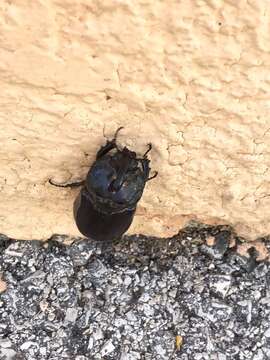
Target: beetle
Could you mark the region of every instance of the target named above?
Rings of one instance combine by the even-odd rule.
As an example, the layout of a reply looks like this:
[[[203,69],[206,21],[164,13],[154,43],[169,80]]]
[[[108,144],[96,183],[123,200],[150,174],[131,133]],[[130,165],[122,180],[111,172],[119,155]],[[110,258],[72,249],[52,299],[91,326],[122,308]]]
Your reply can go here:
[[[118,239],[127,231],[133,220],[138,202],[142,196],[146,182],[156,177],[159,172],[155,172],[153,176],[149,177],[150,171],[150,161],[146,155],[152,150],[152,145],[148,143],[148,148],[142,158],[137,157],[136,152],[130,150],[126,147],[120,149],[116,142],[118,133],[124,127],[119,127],[116,132],[112,140],[107,140],[107,143],[98,150],[95,161],[90,168],[85,180],[76,183],[64,184],[57,184],[50,180],[50,184],[62,187],[67,187],[82,186],[81,190],[74,202],[73,211],[75,221],[79,230],[84,236],[100,241],[108,241]]]

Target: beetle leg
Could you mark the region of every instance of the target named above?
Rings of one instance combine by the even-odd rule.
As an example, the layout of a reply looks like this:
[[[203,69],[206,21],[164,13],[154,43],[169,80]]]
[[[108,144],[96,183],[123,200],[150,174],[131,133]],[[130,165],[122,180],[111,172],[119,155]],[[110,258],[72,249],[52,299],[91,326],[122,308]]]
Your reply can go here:
[[[142,161],[147,160],[147,155],[152,149],[152,145],[150,142],[148,145],[148,149],[147,150],[144,154],[142,158],[135,158],[138,160]]]
[[[148,149],[143,156],[143,158],[146,158],[148,153],[150,152],[152,148],[152,144],[150,142],[148,145]]]
[[[102,157],[110,151],[115,148],[117,148],[116,143],[113,141],[107,141],[107,143],[99,149],[99,150],[96,155],[96,160],[100,159]]]
[[[67,183],[69,182],[62,184],[56,183],[51,179],[49,179],[49,183],[54,186],[59,187],[66,188],[71,187],[69,188],[78,187],[84,185],[85,181],[84,180],[73,182]]]
[[[158,173],[159,172],[155,171],[153,176],[149,177],[150,170],[151,170],[149,166],[149,162],[150,162],[146,157],[147,153],[152,149],[152,146],[149,142],[148,147],[149,147],[145,154],[144,153],[143,159],[138,159],[136,160],[140,160],[142,165],[143,171],[145,176],[146,182],[155,178],[158,174]]]
[[[116,131],[114,136],[112,140],[107,140],[107,143],[103,146],[100,149],[97,153],[96,156],[96,160],[100,159],[102,157],[108,153],[110,151],[115,148],[118,149],[116,142],[117,138],[117,136],[120,130],[124,128],[125,127],[119,127]]]
[[[146,181],[147,181],[149,174],[150,170],[149,163],[150,161],[147,159],[139,159],[142,165],[142,169],[144,174],[145,180]]]
[[[124,129],[124,127],[123,126],[119,127],[116,131],[113,139],[111,140],[115,142],[116,142],[118,134],[120,130]]]
[[[150,177],[146,180],[149,181],[153,179],[158,175],[158,171],[155,171],[153,176]]]

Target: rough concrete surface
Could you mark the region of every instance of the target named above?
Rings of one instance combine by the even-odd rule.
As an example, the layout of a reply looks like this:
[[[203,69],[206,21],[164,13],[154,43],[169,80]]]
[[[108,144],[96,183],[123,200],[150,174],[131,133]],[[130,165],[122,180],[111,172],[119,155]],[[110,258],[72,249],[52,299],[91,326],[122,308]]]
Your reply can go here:
[[[195,360],[270,360],[270,295],[269,290],[270,266],[268,261],[259,261],[256,250],[252,248],[247,256],[237,254],[239,239],[228,229],[220,227],[187,228],[178,235],[168,239],[140,236],[125,236],[123,241],[107,244],[76,238],[72,238],[70,246],[62,245],[66,237],[54,236],[46,242],[34,241],[15,241],[0,235],[0,353],[0,360]],[[270,241],[263,243],[269,249]],[[231,239],[236,244],[231,248]]]
[[[0,4],[0,120],[1,132],[0,171],[1,185],[0,226],[1,232],[16,238],[47,238],[54,233],[79,234],[72,219],[72,206],[77,190],[62,190],[48,185],[48,178],[63,181],[84,177],[98,147],[121,125],[126,128],[119,137],[119,141],[142,154],[149,140],[153,143],[152,168],[159,171],[159,177],[148,184],[129,233],[142,233],[150,235],[171,236],[188,220],[193,219],[211,223],[227,223],[234,226],[240,235],[252,238],[270,233],[269,163],[270,67],[269,49],[270,35],[269,26],[270,4],[267,0],[226,0],[140,1],[92,0],[64,0],[2,0]]]

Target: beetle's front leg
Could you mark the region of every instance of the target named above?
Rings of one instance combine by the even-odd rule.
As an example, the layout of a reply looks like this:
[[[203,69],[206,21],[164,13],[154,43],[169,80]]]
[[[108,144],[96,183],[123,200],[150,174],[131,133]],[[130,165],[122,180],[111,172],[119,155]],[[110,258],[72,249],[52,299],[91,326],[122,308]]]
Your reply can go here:
[[[110,151],[115,148],[117,148],[117,147],[116,143],[112,140],[111,141],[107,141],[107,143],[99,149],[99,150],[96,155],[96,160],[100,159],[102,157]]]
[[[113,139],[111,140],[107,140],[107,143],[103,146],[100,149],[97,153],[96,156],[96,160],[100,159],[102,157],[108,153],[110,151],[115,148],[118,149],[116,142],[117,138],[117,136],[120,130],[124,128],[123,127],[119,127],[116,131]]]
[[[158,171],[155,171],[153,176],[152,174],[152,176],[147,178],[147,181],[149,181],[153,179],[158,175]]]
[[[142,169],[144,174],[145,182],[146,182],[149,176],[150,170],[149,163],[151,162],[147,159],[140,159],[140,161],[142,165]]]
[[[143,158],[147,158],[147,154],[152,150],[152,145],[150,142],[148,145],[148,150],[144,153]]]
[[[158,174],[158,173],[159,172],[155,171],[153,176],[149,177],[149,175],[151,168],[149,166],[149,162],[151,162],[147,159],[141,159],[141,162],[145,178],[145,180],[146,182],[155,178]]]
[[[143,158],[144,159],[140,159],[142,164],[144,174],[146,179],[145,181],[148,181],[153,179],[159,174],[157,173],[159,172],[155,171],[153,176],[149,177],[150,170],[151,170],[149,166],[149,160],[147,159],[147,155],[152,149],[152,144],[150,143],[149,142],[147,151],[144,153]]]

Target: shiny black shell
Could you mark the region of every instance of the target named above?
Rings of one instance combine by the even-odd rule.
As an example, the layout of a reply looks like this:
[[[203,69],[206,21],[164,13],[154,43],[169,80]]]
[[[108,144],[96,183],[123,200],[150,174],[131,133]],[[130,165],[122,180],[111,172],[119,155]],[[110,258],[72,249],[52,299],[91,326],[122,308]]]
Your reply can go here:
[[[83,188],[76,199],[74,205],[74,217],[78,228],[81,233],[85,236],[93,239],[99,241],[108,241],[120,238],[127,231],[131,224],[136,210],[136,208],[131,210],[127,210],[120,213],[108,214],[97,211],[94,207],[91,201],[88,197],[87,190]]]
[[[74,217],[79,231],[85,236],[100,241],[108,241],[120,238],[127,231],[131,224],[135,213],[137,204],[143,193],[146,182],[149,180],[150,162],[146,155],[151,148],[151,144],[143,158],[137,158],[136,153],[126,148],[119,149],[114,138],[110,141],[98,151],[96,158],[87,175],[84,185],[74,203]]]

